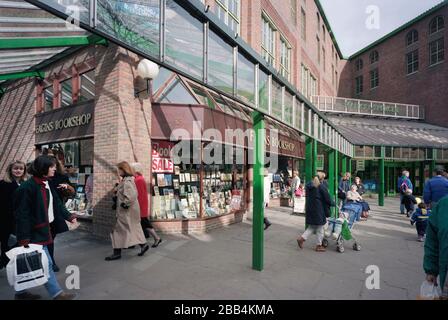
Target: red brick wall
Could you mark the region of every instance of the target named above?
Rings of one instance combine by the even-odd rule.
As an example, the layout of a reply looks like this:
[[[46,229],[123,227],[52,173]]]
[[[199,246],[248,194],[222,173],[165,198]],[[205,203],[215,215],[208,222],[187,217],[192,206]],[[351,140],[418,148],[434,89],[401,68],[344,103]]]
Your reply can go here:
[[[448,127],[448,107],[446,103],[448,99],[448,54],[447,50],[448,44],[448,31],[446,26],[448,22],[448,5],[406,29],[372,49],[349,62],[343,71],[344,84],[339,91],[339,96],[352,97],[358,97],[363,99],[423,105],[426,109],[426,118],[428,122]],[[445,37],[445,62],[429,67],[429,42],[441,37]],[[419,72],[407,76],[406,67],[406,53],[418,48],[419,52]],[[440,14],[445,16],[445,29],[434,35],[429,36],[429,24],[432,18]],[[378,88],[370,90],[370,70],[376,67],[379,69],[380,84]],[[414,28],[419,32],[419,39],[417,43],[407,48],[405,41],[406,34]],[[364,78],[364,93],[358,96],[355,95],[355,77],[362,74]],[[374,65],[370,65],[369,55],[372,50],[377,50],[379,54],[379,62]],[[361,72],[356,72],[355,63],[358,58],[362,58],[365,66]]]
[[[112,204],[112,189],[117,179],[115,164],[121,161],[136,162],[142,163],[145,169],[144,175],[149,179],[149,174],[151,150],[150,128],[151,118],[151,107],[148,99],[134,98],[134,84],[136,77],[136,68],[140,59],[137,55],[114,45],[110,45],[106,48],[100,48],[96,53],[97,66],[96,71],[95,127],[94,166],[95,177],[94,182],[94,197],[93,201],[94,209],[94,233],[100,236],[107,236],[115,221],[115,212],[111,210]]]

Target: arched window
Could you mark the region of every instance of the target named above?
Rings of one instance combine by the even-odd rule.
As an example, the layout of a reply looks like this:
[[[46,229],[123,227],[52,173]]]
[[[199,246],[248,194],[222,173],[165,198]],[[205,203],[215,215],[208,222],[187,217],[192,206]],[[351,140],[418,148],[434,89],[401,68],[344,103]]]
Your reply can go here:
[[[418,41],[418,32],[417,30],[413,30],[409,32],[406,37],[406,45],[408,46]]]
[[[433,18],[430,23],[430,34],[436,33],[444,28],[444,19],[442,16],[438,16],[434,18]]]
[[[359,71],[363,69],[363,61],[361,58],[357,60],[356,63],[356,71]]]
[[[378,51],[374,50],[376,51],[372,51],[370,54],[370,63],[372,64],[376,62],[378,62],[379,58],[379,56]]]

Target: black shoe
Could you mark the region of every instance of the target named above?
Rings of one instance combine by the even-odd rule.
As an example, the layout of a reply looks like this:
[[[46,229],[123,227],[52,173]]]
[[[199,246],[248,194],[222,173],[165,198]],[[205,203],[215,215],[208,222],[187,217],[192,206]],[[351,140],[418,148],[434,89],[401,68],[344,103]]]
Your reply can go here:
[[[105,258],[106,261],[111,261],[121,259],[121,254],[114,254]]]
[[[143,256],[146,252],[147,251],[149,250],[149,245],[145,245],[142,249],[141,247],[141,252],[137,255],[139,256]]]
[[[27,292],[26,292],[19,294],[15,294],[14,300],[37,300],[41,299],[41,296],[36,294],[34,294]]]
[[[60,268],[55,264],[53,264],[53,271],[55,272],[59,272],[60,270]]]
[[[162,241],[162,240],[160,237],[159,240],[155,241],[154,244],[150,247],[154,248],[158,247],[158,246]]]
[[[264,229],[265,230],[271,226],[271,223],[266,223]]]

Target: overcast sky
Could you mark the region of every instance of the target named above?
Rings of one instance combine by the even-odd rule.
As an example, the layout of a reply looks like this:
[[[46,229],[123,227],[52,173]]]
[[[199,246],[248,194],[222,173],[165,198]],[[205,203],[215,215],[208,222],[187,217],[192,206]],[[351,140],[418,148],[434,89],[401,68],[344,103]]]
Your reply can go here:
[[[429,9],[444,1],[440,0],[333,0],[320,0],[340,48],[344,56],[347,57],[353,54],[419,15]]]

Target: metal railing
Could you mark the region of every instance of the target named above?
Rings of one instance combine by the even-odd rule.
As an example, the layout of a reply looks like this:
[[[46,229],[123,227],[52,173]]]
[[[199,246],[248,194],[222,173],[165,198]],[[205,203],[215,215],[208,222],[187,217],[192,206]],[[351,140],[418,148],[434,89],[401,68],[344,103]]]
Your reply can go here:
[[[380,117],[397,118],[424,120],[425,116],[425,112],[424,107],[418,105],[402,104],[396,103],[354,99],[335,97],[313,96],[311,99],[312,103],[321,111],[325,112],[338,113],[354,114]]]

